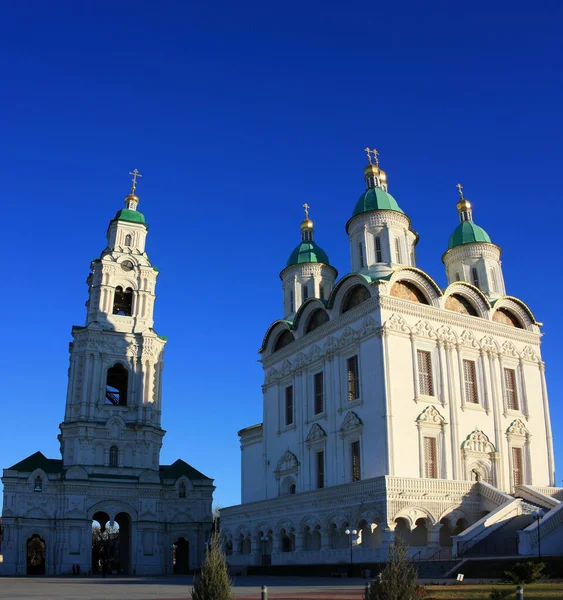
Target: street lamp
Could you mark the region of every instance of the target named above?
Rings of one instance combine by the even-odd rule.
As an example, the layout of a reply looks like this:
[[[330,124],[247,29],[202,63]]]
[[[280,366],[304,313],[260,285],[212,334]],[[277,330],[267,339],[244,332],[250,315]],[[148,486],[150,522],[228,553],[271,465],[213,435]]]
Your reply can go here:
[[[353,556],[352,552],[353,546],[353,540],[352,536],[356,536],[357,535],[357,531],[356,529],[350,530],[348,527],[345,531],[345,535],[349,536],[350,544],[350,566],[352,569],[353,560]],[[351,576],[351,571],[350,574]]]
[[[541,549],[540,520],[545,516],[545,511],[540,509],[541,510],[536,510],[531,513],[533,518],[537,521],[538,546],[538,562],[541,562]]]

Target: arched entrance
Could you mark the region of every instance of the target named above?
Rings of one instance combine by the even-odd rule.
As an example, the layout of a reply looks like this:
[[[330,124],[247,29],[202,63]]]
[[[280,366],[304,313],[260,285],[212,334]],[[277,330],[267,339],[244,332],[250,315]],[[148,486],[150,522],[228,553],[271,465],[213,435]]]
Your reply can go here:
[[[26,571],[27,575],[45,575],[46,571],[46,546],[45,541],[37,534],[35,534],[27,540],[27,569]]]
[[[190,569],[189,558],[189,542],[184,537],[180,537],[173,545],[173,552],[172,561],[174,574],[188,574]]]
[[[127,513],[118,513],[112,522],[107,512],[99,511],[93,515],[92,530],[92,573],[105,575],[113,573],[126,574],[130,573],[131,519]]]

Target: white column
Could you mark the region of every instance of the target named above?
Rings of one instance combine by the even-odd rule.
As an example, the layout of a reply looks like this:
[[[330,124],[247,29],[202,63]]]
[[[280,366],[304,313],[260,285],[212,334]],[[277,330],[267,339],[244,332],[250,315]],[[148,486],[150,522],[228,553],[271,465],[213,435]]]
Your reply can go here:
[[[392,389],[389,356],[389,345],[388,341],[389,333],[385,328],[382,333],[383,345],[383,354],[385,385],[385,415],[386,435],[385,439],[386,451],[386,471],[389,476],[394,476],[395,472],[393,440],[393,408],[391,387]],[[411,342],[414,348],[413,338],[411,335]]]
[[[553,441],[551,424],[548,400],[545,377],[545,364],[541,361],[538,366],[539,366],[541,382],[543,407],[546,436],[547,450],[549,486],[555,486],[555,473],[553,451]]]
[[[454,480],[459,479],[462,472],[460,469],[460,453],[458,413],[458,404],[455,392],[455,373],[453,353],[453,346],[449,344],[445,346],[446,360],[450,413],[451,444],[452,452],[451,456],[452,470],[452,475]],[[459,360],[459,347],[458,345],[456,355]],[[443,435],[446,436],[446,428]],[[449,478],[449,472],[446,477]]]

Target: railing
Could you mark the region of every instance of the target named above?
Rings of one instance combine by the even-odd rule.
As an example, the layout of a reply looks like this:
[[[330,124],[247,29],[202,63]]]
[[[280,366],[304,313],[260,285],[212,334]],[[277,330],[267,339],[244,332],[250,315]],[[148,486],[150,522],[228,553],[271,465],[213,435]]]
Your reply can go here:
[[[548,495],[536,488],[526,485],[520,485],[515,487],[515,496],[521,498],[526,501],[543,507],[549,510],[559,505],[560,501],[554,496]]]
[[[542,540],[563,524],[563,502],[556,507],[549,511],[541,520],[539,526],[539,530]],[[538,545],[538,522],[535,521],[525,529],[519,532],[520,554],[528,554]]]
[[[553,487],[534,486],[530,485],[527,485],[518,487],[523,487],[554,499],[560,502],[563,502],[563,488]]]

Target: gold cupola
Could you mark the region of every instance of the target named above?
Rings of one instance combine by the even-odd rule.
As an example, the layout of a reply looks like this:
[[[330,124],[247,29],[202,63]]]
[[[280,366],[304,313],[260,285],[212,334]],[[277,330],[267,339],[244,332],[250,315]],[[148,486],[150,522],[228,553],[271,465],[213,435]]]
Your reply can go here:
[[[313,221],[309,219],[309,209],[310,207],[306,202],[303,206],[305,213],[305,219],[301,223],[300,230],[301,228],[302,241],[313,241],[314,226]]]
[[[125,199],[125,205],[127,209],[132,210],[136,210],[139,200],[138,196],[135,194],[137,182],[137,177],[142,177],[142,175],[136,168],[131,172],[128,173],[133,176],[131,190],[130,194],[127,195]]]
[[[379,152],[375,149],[365,148],[369,163],[364,169],[364,178],[368,189],[377,187],[387,191],[387,174],[379,166],[379,158],[378,160]]]
[[[456,205],[461,222],[468,221],[472,221],[472,206],[470,201],[464,198],[463,187],[459,182],[456,186],[459,192],[460,198]]]

